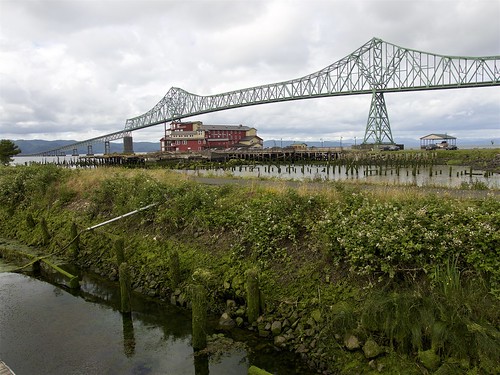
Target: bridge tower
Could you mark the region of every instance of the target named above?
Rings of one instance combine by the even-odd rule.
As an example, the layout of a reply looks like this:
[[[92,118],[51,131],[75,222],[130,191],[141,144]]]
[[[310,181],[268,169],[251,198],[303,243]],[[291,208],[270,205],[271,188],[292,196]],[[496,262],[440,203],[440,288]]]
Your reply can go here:
[[[378,144],[394,144],[387,110],[384,97],[383,92],[373,91],[372,96],[371,104],[368,117],[363,144],[371,143]]]

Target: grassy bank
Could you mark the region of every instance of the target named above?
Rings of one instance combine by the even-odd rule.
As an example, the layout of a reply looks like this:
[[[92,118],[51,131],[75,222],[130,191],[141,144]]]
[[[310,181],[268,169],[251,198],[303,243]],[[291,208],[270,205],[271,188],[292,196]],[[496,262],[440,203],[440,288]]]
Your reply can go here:
[[[66,256],[79,265],[116,280],[117,268],[113,247],[117,240],[125,240],[125,255],[130,266],[133,286],[137,291],[162,300],[189,299],[188,286],[194,282],[203,284],[209,293],[212,313],[221,313],[228,308],[227,300],[234,301],[237,307],[228,312],[243,319],[242,325],[271,341],[280,349],[300,352],[312,366],[323,371],[349,373],[498,373],[500,350],[500,252],[500,203],[496,198],[472,199],[443,198],[434,195],[400,192],[361,191],[354,186],[331,184],[318,191],[304,187],[290,189],[287,185],[261,186],[207,186],[190,182],[180,175],[163,170],[130,170],[106,168],[87,170],[67,170],[49,166],[4,168],[0,169],[0,236],[15,239]],[[263,299],[259,319],[252,324],[245,317],[247,272],[256,268]],[[78,231],[152,203],[160,203],[155,208],[92,231],[82,233],[78,242],[69,247],[74,222]],[[179,254],[180,276],[171,272],[175,254]]]

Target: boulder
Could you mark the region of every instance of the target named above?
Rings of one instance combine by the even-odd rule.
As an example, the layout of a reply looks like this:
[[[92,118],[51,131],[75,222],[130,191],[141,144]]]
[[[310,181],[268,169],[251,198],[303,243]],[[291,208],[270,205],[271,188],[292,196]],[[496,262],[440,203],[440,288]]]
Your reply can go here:
[[[273,336],[277,336],[281,333],[282,325],[280,321],[274,321],[271,325],[271,327],[270,328],[273,335]]]
[[[363,347],[363,351],[365,355],[366,358],[371,359],[376,357],[380,355],[383,351],[383,350],[374,340],[370,338],[366,342]]]
[[[226,313],[223,313],[219,320],[218,327],[219,325],[219,329],[228,330],[229,330],[235,327],[236,326],[236,322]]]
[[[316,323],[320,323],[322,320],[321,311],[318,309],[311,311],[311,317]]]
[[[359,339],[355,336],[353,335],[349,335],[345,338],[344,343],[347,349],[352,351],[360,348],[360,344]]]
[[[419,351],[418,356],[423,365],[428,369],[432,371],[433,371],[437,370],[440,364],[440,358],[431,348],[430,350],[424,351]]]
[[[287,340],[286,339],[284,336],[279,335],[274,338],[274,345],[281,348],[284,347]]]

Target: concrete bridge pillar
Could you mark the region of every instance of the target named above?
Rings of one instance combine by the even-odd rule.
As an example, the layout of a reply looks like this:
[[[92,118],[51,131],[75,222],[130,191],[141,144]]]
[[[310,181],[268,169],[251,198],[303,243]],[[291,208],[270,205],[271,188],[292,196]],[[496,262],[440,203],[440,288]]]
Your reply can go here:
[[[123,150],[124,154],[132,154],[134,153],[133,146],[133,140],[132,136],[125,136],[123,139],[123,146],[124,146]]]
[[[110,148],[110,141],[105,141],[104,144],[104,154],[107,155],[111,153]]]

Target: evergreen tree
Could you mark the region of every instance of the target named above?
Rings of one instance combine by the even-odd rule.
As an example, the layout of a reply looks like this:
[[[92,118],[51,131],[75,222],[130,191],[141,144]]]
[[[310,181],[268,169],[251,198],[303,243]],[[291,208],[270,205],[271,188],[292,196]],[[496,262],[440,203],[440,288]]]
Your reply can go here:
[[[1,139],[3,140],[0,140],[0,164],[3,165],[7,165],[13,160],[12,157],[20,153],[21,153],[21,151],[17,145],[13,142],[9,140],[5,139]]]

